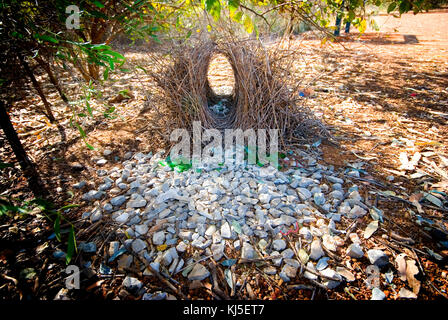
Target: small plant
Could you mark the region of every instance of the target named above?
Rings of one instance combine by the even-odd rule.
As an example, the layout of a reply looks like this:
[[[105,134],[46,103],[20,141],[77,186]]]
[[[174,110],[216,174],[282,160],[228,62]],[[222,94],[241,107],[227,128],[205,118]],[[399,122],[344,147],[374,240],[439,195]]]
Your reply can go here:
[[[17,213],[21,219],[32,213],[37,207],[47,220],[53,224],[54,236],[60,242],[62,242],[62,235],[67,234],[66,264],[69,264],[73,256],[77,249],[74,225],[64,217],[63,212],[66,210],[80,206],[76,204],[70,204],[54,210],[54,205],[48,201],[38,198],[28,201],[17,199],[13,199],[4,197],[0,197],[0,217],[5,216],[12,216]],[[65,229],[61,230],[61,222],[64,222],[70,226]],[[13,204],[15,201],[17,205]]]

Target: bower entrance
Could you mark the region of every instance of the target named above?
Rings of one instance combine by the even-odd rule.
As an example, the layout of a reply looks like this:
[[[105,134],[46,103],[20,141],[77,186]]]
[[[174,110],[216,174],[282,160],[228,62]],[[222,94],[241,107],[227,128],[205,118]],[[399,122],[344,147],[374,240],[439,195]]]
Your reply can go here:
[[[161,89],[162,97],[168,110],[163,117],[171,123],[166,125],[168,131],[172,128],[186,128],[192,131],[193,121],[200,121],[203,128],[230,129],[277,129],[280,144],[284,146],[284,142],[312,141],[319,137],[328,136],[326,129],[313,115],[310,110],[298,103],[297,90],[291,90],[287,87],[290,66],[284,64],[291,55],[286,51],[268,50],[258,41],[223,41],[200,41],[169,49],[169,63],[163,63],[159,56],[154,56],[154,67],[151,74]]]
[[[210,89],[210,93],[207,98],[208,98],[207,104],[210,111],[216,116],[222,118],[229,116],[232,111],[233,105],[233,99],[235,91],[235,77],[232,66],[226,57],[222,54],[218,53],[214,53],[211,57],[207,71],[207,77],[208,85]]]

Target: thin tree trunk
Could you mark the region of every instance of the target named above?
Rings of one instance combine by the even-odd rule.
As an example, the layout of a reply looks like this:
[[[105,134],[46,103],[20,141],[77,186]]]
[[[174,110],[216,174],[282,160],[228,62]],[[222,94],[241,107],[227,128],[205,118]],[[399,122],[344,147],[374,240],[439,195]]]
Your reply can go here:
[[[63,91],[52,70],[50,64],[40,58],[36,58],[36,60],[39,64],[47,73],[50,81],[57,90],[61,98],[64,102],[68,104],[70,102],[69,101],[66,95]]]
[[[45,95],[35,77],[33,73],[25,60],[20,53],[19,55],[18,53],[18,57],[25,71],[31,80],[33,84],[34,87],[38,93],[45,107],[46,113],[46,115],[50,121],[52,123],[56,121],[53,114],[51,110],[51,107],[45,96]]]
[[[45,196],[47,193],[41,182],[37,171],[34,164],[27,155],[15,130],[11,122],[3,101],[0,100],[0,126],[4,132],[7,139],[19,163],[24,175],[28,181],[29,187],[36,197]]]

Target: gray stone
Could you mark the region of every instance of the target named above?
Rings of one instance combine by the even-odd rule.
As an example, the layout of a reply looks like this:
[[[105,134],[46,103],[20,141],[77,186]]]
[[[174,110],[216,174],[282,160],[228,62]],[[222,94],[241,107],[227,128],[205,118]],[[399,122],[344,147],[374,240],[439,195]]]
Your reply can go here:
[[[282,239],[278,239],[273,241],[273,248],[278,251],[280,251],[286,248],[286,242]]]
[[[343,179],[332,176],[326,176],[326,179],[332,183],[336,183],[343,184],[344,182],[344,180]]]
[[[220,232],[222,238],[224,238],[228,239],[232,238],[232,235],[230,227],[228,222],[226,222],[222,224]]]
[[[79,244],[79,249],[84,252],[88,253],[92,253],[96,252],[97,248],[96,244],[93,242],[89,242],[87,243],[83,242]]]
[[[188,230],[183,230],[179,232],[179,237],[184,240],[192,240],[192,238],[193,232]]]
[[[137,235],[138,236],[145,235],[148,231],[148,226],[145,224],[139,224],[141,225],[136,225],[135,227],[135,231]]]
[[[315,203],[315,204],[319,205],[323,205],[325,202],[325,198],[323,194],[324,193],[319,192],[314,194],[313,199]]]
[[[386,296],[383,291],[376,287],[375,286],[372,290],[372,293],[371,300],[383,300],[387,297]]]
[[[318,278],[318,277],[315,273],[318,273],[316,269],[311,261],[309,261],[306,266],[307,266],[308,269],[314,272],[314,273],[308,271],[305,271],[303,275],[306,279],[313,280],[317,280]]]
[[[322,284],[326,286],[329,289],[333,289],[339,286],[343,280],[341,276],[333,270],[329,268],[326,268],[326,269],[320,272],[323,276],[329,277],[338,280],[330,280],[326,278],[323,279],[323,283]]]
[[[241,258],[244,259],[254,259],[255,255],[255,251],[251,244],[244,242],[242,248]]]
[[[282,269],[281,272],[282,274],[286,275],[287,278],[291,279],[296,277],[297,272],[297,268],[287,264],[285,264]]]
[[[211,245],[211,249],[213,254],[213,258],[215,261],[219,261],[223,256],[224,255],[225,243],[219,243],[217,244],[213,244]]]
[[[319,239],[315,239],[317,240],[313,240],[311,244],[310,259],[315,260],[315,261],[319,259],[323,256],[325,255],[325,253],[322,247],[321,242]]]
[[[79,189],[83,188],[86,184],[86,181],[81,181],[75,184],[73,184],[73,188]]]
[[[144,285],[137,279],[133,277],[128,276],[127,275],[123,281],[122,285],[128,292],[136,294],[142,287]]]
[[[389,264],[389,258],[382,250],[376,249],[372,249],[367,252],[367,255],[371,264],[373,264],[379,267],[380,268],[384,267]]]
[[[181,241],[176,247],[176,249],[177,251],[182,253],[186,251],[187,247],[187,244],[185,242]]]
[[[347,255],[351,257],[351,258],[355,258],[358,259],[363,257],[364,255],[364,253],[362,247],[357,243],[352,243],[347,249]]]
[[[121,223],[125,223],[127,222],[129,218],[129,213],[127,212],[125,212],[123,213],[117,217],[115,219],[116,222]]]
[[[264,193],[259,195],[259,199],[262,204],[266,204],[270,202],[271,198],[271,195],[266,193]]]
[[[284,259],[291,259],[294,255],[294,251],[291,249],[289,248],[285,250],[281,253]]]
[[[269,267],[265,267],[263,270],[263,272],[269,275],[273,275],[277,274],[277,270],[276,268],[272,266],[267,266]]]
[[[348,214],[348,217],[354,219],[361,217],[365,215],[366,215],[367,211],[360,207],[361,206],[355,205],[350,211]]]
[[[165,241],[165,233],[164,231],[160,231],[153,234],[153,244],[156,245],[162,245]]]
[[[199,263],[197,263],[193,268],[193,270],[189,273],[188,278],[189,280],[194,281],[192,280],[197,280],[201,281],[209,277],[210,273],[207,269],[206,267]]]
[[[101,159],[97,161],[96,164],[99,165],[103,165],[107,163],[107,160],[105,159]]]
[[[98,200],[105,195],[105,192],[101,191],[92,190],[88,192],[84,194],[83,193],[82,199],[88,201]]]
[[[128,201],[127,206],[129,208],[138,208],[143,207],[145,206],[147,202],[141,195],[137,194],[133,194],[130,200]]]
[[[297,193],[302,201],[305,201],[312,197],[312,195],[311,193],[308,189],[304,188],[297,188]]]
[[[90,216],[90,221],[93,223],[98,221],[102,219],[102,213],[100,209],[98,208],[97,208],[93,210],[91,215]]]
[[[137,253],[138,253],[147,247],[147,246],[146,242],[140,239],[135,239],[132,243],[132,250]]]
[[[126,197],[123,195],[119,195],[121,196],[117,196],[111,199],[110,202],[113,206],[120,206],[126,201]]]

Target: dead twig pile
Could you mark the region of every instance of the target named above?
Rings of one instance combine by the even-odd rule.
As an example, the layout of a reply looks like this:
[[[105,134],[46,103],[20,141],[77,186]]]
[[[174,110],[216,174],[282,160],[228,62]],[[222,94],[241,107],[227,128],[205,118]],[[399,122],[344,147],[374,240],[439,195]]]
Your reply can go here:
[[[215,41],[199,41],[194,44],[187,44],[170,48],[169,53],[165,55],[164,59],[159,55],[153,57],[155,68],[150,72],[161,90],[161,97],[169,112],[164,119],[170,118],[169,130],[176,128],[184,128],[191,129],[193,121],[201,121],[203,128],[231,129],[279,129],[279,144],[283,145],[294,142],[313,141],[317,138],[328,138],[329,134],[321,122],[314,117],[310,110],[300,105],[299,89],[288,87],[289,70],[294,62],[291,52],[279,47],[268,50],[257,40],[226,40]],[[224,116],[217,116],[208,106],[218,101],[225,96],[217,96],[210,86],[207,76],[210,62],[213,56],[219,54],[225,56],[231,65],[235,80],[233,95],[224,97],[230,101],[230,112]]]

